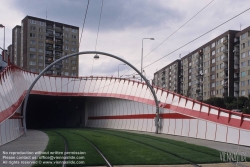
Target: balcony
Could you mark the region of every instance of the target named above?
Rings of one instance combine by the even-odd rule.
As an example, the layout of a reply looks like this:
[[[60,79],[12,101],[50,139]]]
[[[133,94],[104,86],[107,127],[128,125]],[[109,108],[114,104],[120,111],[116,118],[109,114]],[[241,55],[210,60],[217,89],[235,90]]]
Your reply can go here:
[[[53,37],[55,35],[52,33],[46,33],[46,36],[49,37]]]
[[[46,74],[48,75],[52,75],[53,73],[53,71],[47,71]]]
[[[228,70],[228,66],[224,66],[224,70]]]
[[[235,86],[234,89],[235,92],[239,92],[239,87],[237,86]]]
[[[228,92],[224,92],[223,95],[224,97],[228,97]]]
[[[227,80],[228,78],[228,76],[226,75],[224,75],[224,79]]]
[[[62,51],[62,47],[60,46],[55,46],[55,50],[58,51]]]
[[[200,88],[197,88],[196,91],[197,95],[200,91]]]
[[[234,62],[235,65],[239,65],[239,60],[237,59],[235,59]]]
[[[234,82],[239,82],[239,75],[234,75]]]
[[[228,57],[224,57],[223,60],[223,62],[228,62]]]
[[[58,54],[56,54],[55,57],[57,59],[61,58],[62,56]]]
[[[224,84],[223,87],[224,88],[228,88],[228,84]]]
[[[228,53],[228,49],[223,49],[223,53]]]
[[[50,44],[54,44],[54,41],[52,40],[46,39],[45,42]]]
[[[46,29],[50,29],[53,30],[54,29],[53,25],[48,25],[47,23]]]
[[[63,35],[59,33],[55,33],[55,38],[63,38]]]
[[[228,43],[228,39],[224,39],[223,42],[223,44],[227,44]]]
[[[62,45],[63,44],[62,40],[57,40],[56,39],[55,44],[59,45]]]
[[[239,69],[234,69],[234,73],[239,73]]]
[[[62,28],[60,27],[55,27],[55,31],[58,32],[62,32]]]
[[[199,52],[199,55],[203,55],[203,51],[201,49]]]
[[[53,50],[54,49],[53,46],[46,46],[46,50]]]

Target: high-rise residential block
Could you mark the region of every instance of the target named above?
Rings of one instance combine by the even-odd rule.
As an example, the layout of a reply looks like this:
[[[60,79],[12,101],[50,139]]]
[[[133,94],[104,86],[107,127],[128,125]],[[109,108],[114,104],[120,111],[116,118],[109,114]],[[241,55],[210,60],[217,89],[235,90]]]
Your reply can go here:
[[[16,61],[17,65],[25,69],[30,71],[39,73],[46,67],[53,62],[63,56],[74,53],[79,52],[79,27],[74,26],[61,23],[53,21],[43,19],[30,16],[27,16],[22,20],[20,33],[21,31],[20,53],[18,50],[18,32],[20,27],[16,26],[13,30],[13,46],[14,59],[15,57],[15,49],[17,50]],[[63,61],[57,64],[47,72],[47,75],[72,76],[78,76],[78,65],[79,61],[78,56],[74,56]],[[15,45],[15,41],[17,41],[17,45]],[[19,58],[18,52],[21,54]]]
[[[239,85],[245,86],[249,83],[249,94],[250,92],[250,66],[249,67],[249,78],[243,76],[246,76],[248,71],[244,70],[243,72],[239,65],[239,64],[244,67],[250,65],[250,59],[246,58],[245,59],[246,55],[250,55],[249,40],[249,28],[240,32],[236,31],[230,30],[218,36],[212,40],[194,50],[187,55],[181,58],[180,63],[179,85],[180,89],[176,92],[198,100],[205,100],[211,97],[219,97],[236,96],[237,91],[241,91],[241,95],[246,95],[246,89],[243,90],[239,89]],[[161,87],[169,89],[159,82],[161,76],[162,70],[158,70],[154,75],[154,84]],[[167,72],[165,78],[169,78],[170,76]],[[243,58],[239,62],[239,54]],[[239,77],[242,82],[239,84]],[[237,39],[240,37],[241,40]]]
[[[21,26],[17,26],[19,25],[15,26],[12,30],[12,49],[11,62],[14,64],[18,66],[20,66],[21,49]]]

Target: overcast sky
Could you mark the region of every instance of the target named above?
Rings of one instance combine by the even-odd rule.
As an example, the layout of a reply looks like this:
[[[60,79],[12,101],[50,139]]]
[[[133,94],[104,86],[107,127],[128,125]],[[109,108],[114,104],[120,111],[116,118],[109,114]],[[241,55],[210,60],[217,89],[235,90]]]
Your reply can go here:
[[[152,52],[151,51],[166,39],[172,33],[204,7],[213,0],[120,0],[104,0],[103,5],[103,10],[98,41],[97,42],[97,51],[107,52],[123,58],[134,65],[139,69],[142,68],[140,64],[142,48],[142,38],[155,38],[155,40],[144,40],[144,56],[151,52],[143,61],[144,66],[157,59],[165,55],[225,21],[250,7],[250,0],[242,0],[238,1],[232,0],[215,0],[198,15],[182,28],[174,35]],[[0,19],[0,23],[6,26],[6,46],[11,45],[12,28],[16,25],[20,25],[23,18],[27,15],[46,19],[46,9],[47,11],[47,19],[77,26],[81,29],[83,24],[84,16],[87,4],[87,0],[44,0],[40,1],[36,0],[1,0],[0,10],[1,12]],[[160,69],[175,60],[179,58],[179,55],[184,56],[190,52],[228,30],[240,30],[240,23],[242,30],[250,26],[250,10],[189,45],[179,50],[145,69],[147,79],[152,79],[155,71]],[[118,70],[118,65],[122,63],[111,58],[103,56],[98,60],[93,60],[93,56],[87,55],[80,57],[79,72],[80,76],[93,75],[117,76]],[[82,40],[79,51],[91,51],[95,50],[95,45],[102,0],[90,0],[88,12],[82,36]],[[126,66],[120,66],[120,75],[125,75],[135,73]],[[3,47],[3,30],[0,28],[0,46]]]

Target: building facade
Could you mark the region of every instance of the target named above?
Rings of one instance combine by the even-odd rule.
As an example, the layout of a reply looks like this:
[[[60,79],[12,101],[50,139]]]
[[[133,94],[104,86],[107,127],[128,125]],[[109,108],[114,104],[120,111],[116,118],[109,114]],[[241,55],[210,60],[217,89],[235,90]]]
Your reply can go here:
[[[42,71],[46,67],[53,62],[63,56],[74,53],[79,52],[79,27],[74,26],[56,22],[30,16],[26,16],[22,21],[20,30],[21,34],[20,51],[20,59],[18,53],[18,41],[16,46],[14,45],[17,38],[17,42],[19,37],[14,35],[17,31],[17,35],[20,27],[15,27],[13,30],[13,35],[14,41],[13,46],[13,52],[15,56],[14,50],[17,49],[17,60],[16,58],[17,65],[29,71],[38,73]],[[78,76],[79,61],[78,56],[75,56],[57,64],[47,72],[47,75],[70,76]]]
[[[200,101],[215,97],[240,96],[247,96],[250,92],[250,26],[244,30],[240,31],[236,31],[230,30],[218,36],[212,40],[196,49],[187,55],[181,58],[180,63],[180,72],[177,83],[179,83],[178,87],[181,87],[176,92]],[[166,87],[163,83],[159,82],[162,76],[162,69],[154,73],[153,84],[160,87],[167,89],[172,90]],[[166,73],[165,78],[169,78],[172,76]]]
[[[236,34],[235,43],[234,54],[235,66],[234,77],[238,78],[236,79],[234,83],[234,92],[235,96],[239,95],[240,96],[248,96],[250,93],[250,27],[247,28]]]
[[[12,30],[12,47],[11,62],[16,65],[19,66],[21,66],[20,62],[21,52],[21,26],[17,26],[19,25],[15,26]]]
[[[154,78],[156,78],[153,80],[154,84],[165,89],[167,89],[173,92],[180,92],[180,78],[179,80],[180,75],[181,61],[179,60],[177,60],[166,66],[154,74]]]

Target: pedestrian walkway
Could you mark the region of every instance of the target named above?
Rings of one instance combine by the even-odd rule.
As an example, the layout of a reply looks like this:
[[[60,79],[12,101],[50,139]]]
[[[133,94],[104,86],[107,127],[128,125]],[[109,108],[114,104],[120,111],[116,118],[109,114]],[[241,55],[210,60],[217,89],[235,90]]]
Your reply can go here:
[[[19,158],[20,158],[26,163],[34,162],[35,161],[31,159],[37,157],[41,154],[31,154],[33,153],[37,153],[40,151],[44,151],[47,145],[48,141],[48,136],[43,132],[36,130],[28,130],[26,135],[24,135],[15,140],[8,143],[0,147],[0,166],[3,167],[9,167],[13,166],[24,167],[30,167],[33,165],[29,164],[20,164],[20,160],[19,162],[18,160],[19,164],[15,164],[15,160]],[[4,162],[8,163],[6,164],[2,163]],[[13,162],[13,165],[9,164]],[[15,153],[19,153],[15,155],[14,156]]]
[[[134,131],[122,130],[123,131],[140,134],[144,134],[152,136],[160,137],[174,140],[179,141],[180,141],[192,144],[203,146],[215,149],[221,151],[227,152],[231,152],[233,153],[238,151],[239,152],[246,152],[248,157],[250,157],[250,147],[237,145],[233,144],[226,143],[213,141],[208,140],[204,140],[195,138],[179,136],[163,134],[158,134],[147,132]],[[250,138],[249,141],[250,143]]]

